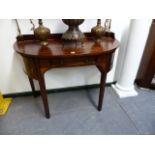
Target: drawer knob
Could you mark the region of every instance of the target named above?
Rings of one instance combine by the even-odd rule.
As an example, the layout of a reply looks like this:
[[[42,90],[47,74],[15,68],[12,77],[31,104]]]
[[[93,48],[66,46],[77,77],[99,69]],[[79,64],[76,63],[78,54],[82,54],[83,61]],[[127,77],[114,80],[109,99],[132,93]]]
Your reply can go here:
[[[75,51],[71,51],[70,54],[75,54],[76,52]]]

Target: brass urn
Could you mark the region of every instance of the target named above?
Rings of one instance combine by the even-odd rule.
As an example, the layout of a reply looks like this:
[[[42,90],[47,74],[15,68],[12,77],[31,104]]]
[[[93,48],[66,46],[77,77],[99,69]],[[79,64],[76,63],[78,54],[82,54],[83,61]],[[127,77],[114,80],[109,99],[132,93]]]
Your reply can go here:
[[[35,29],[33,26],[34,34],[37,40],[38,39],[39,40],[41,45],[45,46],[48,45],[48,39],[50,35],[50,29],[46,28],[48,27],[43,26],[43,23],[42,19],[38,19],[38,21],[39,27]],[[32,24],[32,21],[31,22]]]
[[[95,40],[96,41],[100,41],[100,40],[105,32],[104,26],[103,28],[101,24],[101,19],[98,19],[97,21],[97,25],[91,29],[91,32]]]
[[[84,19],[62,19],[62,20],[65,24],[69,26],[68,30],[62,35],[62,39],[64,40],[73,41],[83,41],[84,37],[85,38],[84,34],[80,31],[79,26],[80,25],[84,22]]]

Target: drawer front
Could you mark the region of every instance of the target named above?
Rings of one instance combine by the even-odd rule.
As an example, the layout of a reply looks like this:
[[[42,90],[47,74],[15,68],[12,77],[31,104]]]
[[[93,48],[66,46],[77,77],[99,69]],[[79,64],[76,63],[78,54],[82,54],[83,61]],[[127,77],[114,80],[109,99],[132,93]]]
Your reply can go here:
[[[96,57],[83,57],[81,58],[67,58],[51,59],[44,59],[40,60],[40,66],[43,67],[66,67],[79,66],[94,65],[95,65],[97,61]]]
[[[92,65],[96,65],[102,67],[102,69],[106,71],[107,73],[111,68],[112,66],[113,54],[109,54],[107,55],[108,54],[104,55],[93,56],[81,57],[65,58],[46,59],[40,59],[40,66],[42,71],[45,72],[49,69],[52,68],[68,67],[85,66]]]

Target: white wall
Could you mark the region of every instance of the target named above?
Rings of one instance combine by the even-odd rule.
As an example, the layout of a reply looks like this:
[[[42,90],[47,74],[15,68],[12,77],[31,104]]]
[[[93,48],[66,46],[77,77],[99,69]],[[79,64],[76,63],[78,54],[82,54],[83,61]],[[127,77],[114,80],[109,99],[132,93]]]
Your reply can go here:
[[[22,69],[23,62],[21,58],[13,49],[13,44],[16,40],[17,32],[16,26],[14,20],[9,20],[0,20],[0,89],[4,94],[31,91],[27,77],[24,73]],[[93,66],[83,67],[55,69],[49,71],[45,74],[47,89],[61,88],[68,87],[99,83],[100,75],[99,71]],[[116,34],[117,39],[121,41],[121,47],[119,51],[117,50],[114,61],[114,65],[107,78],[107,82],[111,82],[115,81],[122,65],[118,65],[116,71],[116,65],[118,53],[123,53],[128,33],[127,34],[130,21],[129,19],[124,20],[123,18],[119,20],[113,20],[112,25],[112,29]],[[64,32],[67,28],[59,18],[59,20],[53,19],[55,20],[44,20],[44,24],[50,28],[52,33],[59,32]],[[29,20],[19,20],[20,28],[21,26],[22,33],[33,33],[30,30],[32,26],[29,22]],[[81,27],[81,30],[85,32],[89,32],[94,25],[96,24],[96,20],[91,19],[87,19]],[[39,83],[35,82],[37,87],[38,89],[38,84]]]

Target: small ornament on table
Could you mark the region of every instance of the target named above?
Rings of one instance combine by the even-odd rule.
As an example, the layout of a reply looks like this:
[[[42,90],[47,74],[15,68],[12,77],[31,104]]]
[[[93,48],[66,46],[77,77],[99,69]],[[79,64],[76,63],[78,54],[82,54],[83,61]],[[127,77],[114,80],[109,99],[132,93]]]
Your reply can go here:
[[[79,28],[79,24],[80,26],[84,21],[84,19],[62,19],[63,23],[67,25],[68,26],[68,30],[64,33],[63,32],[62,39],[66,41],[71,41],[82,42],[84,40],[85,36],[81,31]]]
[[[76,48],[80,47],[78,46],[79,44],[81,48],[82,46],[83,48],[83,43],[85,39],[85,35],[84,34],[79,28],[80,25],[84,23],[83,22],[86,20],[82,19],[62,19],[63,23],[67,25],[68,26],[68,30],[62,34],[63,48],[67,48],[65,47],[69,45],[72,46],[74,46]]]
[[[91,29],[91,32],[96,42],[100,42],[100,41],[103,36],[105,32],[105,28],[101,25],[101,19],[98,19],[97,21],[97,25]]]
[[[115,39],[115,33],[111,32],[111,26],[112,20],[110,19],[106,19],[104,24],[105,30],[105,36],[107,37],[111,37],[109,38]]]
[[[106,19],[104,24],[105,30],[106,32],[110,32],[111,28],[111,19]]]
[[[49,29],[43,25],[43,23],[42,19],[38,19],[38,21],[39,27],[37,28],[35,28],[35,26],[32,20],[30,18],[30,21],[33,26],[32,30],[34,31],[34,34],[37,40],[38,39],[39,40],[41,45],[44,46],[48,45],[48,39],[50,35],[50,29]]]

